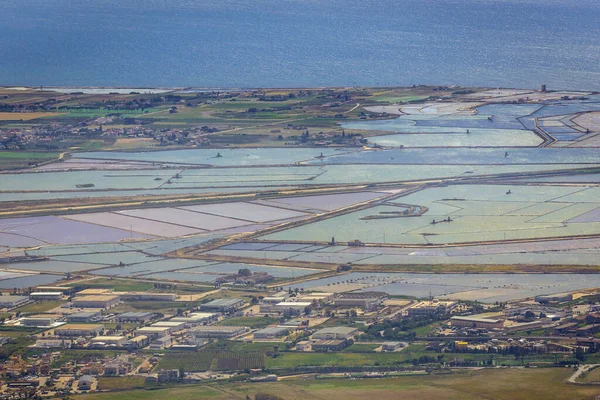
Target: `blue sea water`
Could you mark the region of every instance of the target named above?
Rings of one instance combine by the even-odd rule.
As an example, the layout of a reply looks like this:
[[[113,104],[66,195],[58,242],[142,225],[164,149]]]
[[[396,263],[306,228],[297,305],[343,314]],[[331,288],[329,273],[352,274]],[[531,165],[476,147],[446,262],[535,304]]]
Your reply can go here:
[[[449,84],[532,88],[546,82],[550,88],[600,89],[600,2],[594,0],[179,0],[0,0],[0,84],[9,85],[256,87],[304,87],[309,86]]]

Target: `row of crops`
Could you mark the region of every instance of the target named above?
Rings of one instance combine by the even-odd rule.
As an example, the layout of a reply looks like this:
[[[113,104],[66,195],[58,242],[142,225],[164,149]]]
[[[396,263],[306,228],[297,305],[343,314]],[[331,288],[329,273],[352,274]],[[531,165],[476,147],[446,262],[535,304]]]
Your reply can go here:
[[[186,371],[191,372],[195,372],[211,370],[240,370],[256,368],[263,368],[265,365],[265,355],[261,352],[220,351],[216,350],[203,351],[186,353],[169,353],[165,354],[158,365],[158,369],[177,369],[182,368]]]

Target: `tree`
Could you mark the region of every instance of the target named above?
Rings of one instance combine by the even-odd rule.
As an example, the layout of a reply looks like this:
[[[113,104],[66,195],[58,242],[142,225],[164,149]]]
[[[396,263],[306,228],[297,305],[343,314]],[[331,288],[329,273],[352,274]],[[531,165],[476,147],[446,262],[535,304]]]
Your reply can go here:
[[[243,268],[238,270],[238,275],[242,276],[247,277],[252,275],[252,272],[247,268]]]
[[[180,367],[179,370],[179,376],[180,380],[183,380],[185,375],[185,372],[184,367]]]
[[[530,310],[528,310],[525,314],[525,318],[528,319],[533,319],[537,316]]]
[[[578,346],[575,351],[575,357],[578,361],[583,362],[585,361],[585,352],[583,348],[579,346]]]

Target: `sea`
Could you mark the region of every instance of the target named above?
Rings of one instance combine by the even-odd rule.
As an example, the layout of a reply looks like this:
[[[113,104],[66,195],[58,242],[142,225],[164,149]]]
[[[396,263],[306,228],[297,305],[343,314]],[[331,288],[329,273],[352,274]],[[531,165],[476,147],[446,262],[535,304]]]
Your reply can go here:
[[[451,85],[534,88],[546,83],[549,89],[600,90],[600,0],[196,0],[0,0],[0,85],[238,88],[276,87]]]

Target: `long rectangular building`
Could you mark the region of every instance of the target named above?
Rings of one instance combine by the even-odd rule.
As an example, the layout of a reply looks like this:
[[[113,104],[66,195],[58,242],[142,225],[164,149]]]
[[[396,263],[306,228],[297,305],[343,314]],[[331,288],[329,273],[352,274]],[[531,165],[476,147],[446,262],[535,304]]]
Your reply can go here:
[[[453,316],[450,321],[452,326],[461,327],[465,327],[487,329],[501,329],[504,325],[504,321],[499,319],[491,319],[481,318],[462,316]]]
[[[214,326],[199,326],[192,329],[190,333],[194,336],[198,338],[229,338],[237,336],[244,333],[248,331],[248,327],[232,326]]]

